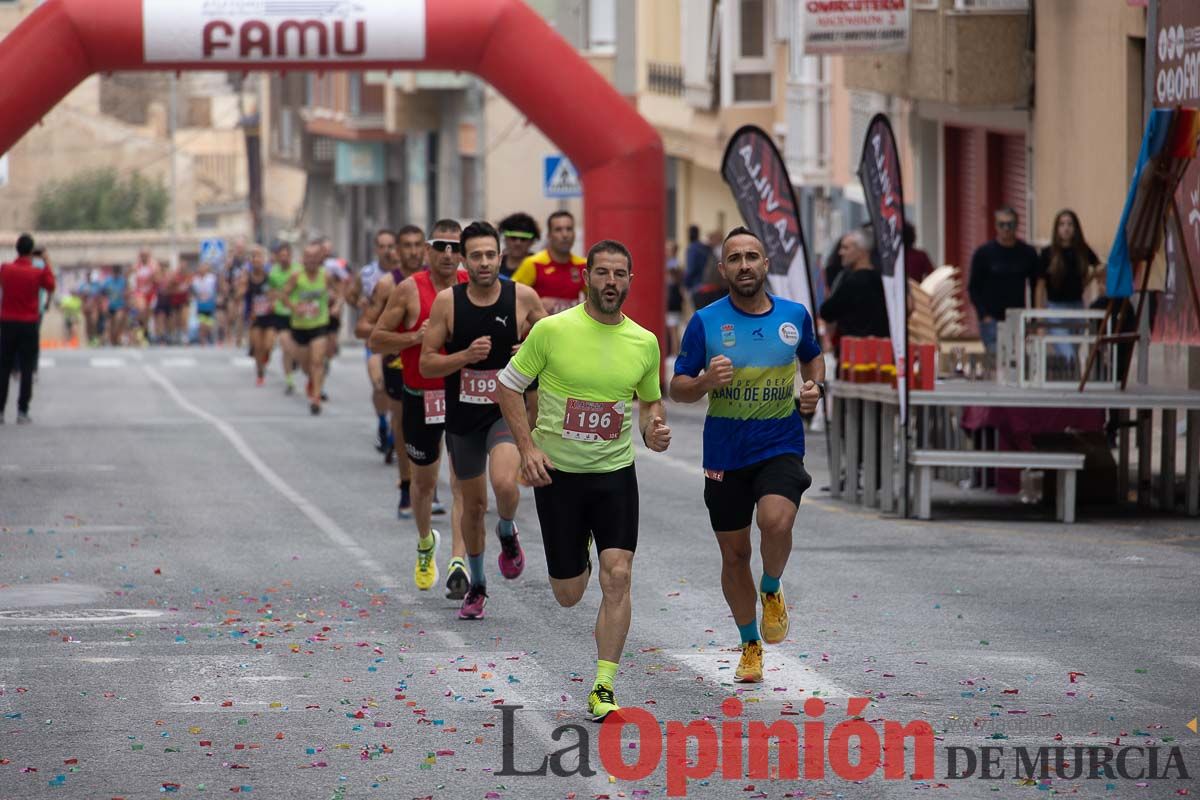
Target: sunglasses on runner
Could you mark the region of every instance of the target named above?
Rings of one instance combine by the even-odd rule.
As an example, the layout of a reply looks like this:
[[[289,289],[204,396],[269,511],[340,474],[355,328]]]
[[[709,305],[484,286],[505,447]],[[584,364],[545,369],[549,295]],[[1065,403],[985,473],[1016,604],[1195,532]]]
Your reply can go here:
[[[462,252],[462,245],[459,241],[435,239],[428,242],[429,246],[436,251],[443,252],[447,251],[458,254]]]

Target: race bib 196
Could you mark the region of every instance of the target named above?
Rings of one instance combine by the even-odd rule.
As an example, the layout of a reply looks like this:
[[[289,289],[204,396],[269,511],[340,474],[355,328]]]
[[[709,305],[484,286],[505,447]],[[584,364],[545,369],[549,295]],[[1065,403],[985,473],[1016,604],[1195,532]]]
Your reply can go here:
[[[567,398],[562,437],[566,439],[598,442],[615,440],[620,436],[625,412],[625,401],[609,402],[589,401]]]
[[[252,308],[253,316],[263,316],[272,313],[273,303],[269,296],[261,294],[254,297]]]
[[[460,402],[481,405],[498,403],[498,376],[499,370],[479,370],[463,369],[461,373],[459,398]]]

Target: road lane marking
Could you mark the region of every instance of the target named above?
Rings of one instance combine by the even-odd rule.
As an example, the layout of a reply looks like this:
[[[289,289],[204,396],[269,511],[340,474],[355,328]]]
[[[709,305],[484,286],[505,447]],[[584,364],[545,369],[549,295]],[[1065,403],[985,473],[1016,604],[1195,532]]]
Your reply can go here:
[[[185,357],[168,357],[163,359],[160,363],[161,366],[169,368],[186,368],[195,367],[197,363],[195,358],[183,356]]]
[[[48,609],[42,610],[24,609],[0,610],[0,623],[12,620],[25,623],[33,622],[86,623],[109,622],[121,622],[159,617],[163,615],[161,611],[145,609]]]
[[[150,379],[161,387],[180,407],[215,427],[262,479],[270,485],[307,517],[327,538],[353,558],[380,587],[393,587],[399,585],[374,558],[371,554],[324,512],[292,487],[259,456],[230,424],[187,400],[170,380],[152,366],[143,366],[144,370]]]
[[[89,359],[89,366],[96,368],[117,368],[124,367],[126,363],[124,359],[112,357],[93,357]]]
[[[69,519],[50,523],[18,524],[0,523],[0,531],[24,533],[31,530],[37,532],[74,533],[92,534],[97,533],[115,533],[134,532],[143,530],[145,526],[113,525],[94,525],[84,524],[76,525]]]
[[[740,655],[737,650],[713,649],[663,650],[655,652],[683,664],[690,672],[722,685],[732,693],[739,689],[761,689],[763,701],[775,699],[796,704],[809,697],[816,696],[822,699],[844,699],[856,695],[831,679],[827,678],[799,659],[765,648],[763,660],[764,682],[760,684],[735,683],[734,675]],[[775,687],[787,687],[788,693],[775,695],[771,690]]]
[[[34,473],[79,472],[116,472],[116,466],[107,464],[75,464],[41,465],[0,464],[0,471],[9,472]]]

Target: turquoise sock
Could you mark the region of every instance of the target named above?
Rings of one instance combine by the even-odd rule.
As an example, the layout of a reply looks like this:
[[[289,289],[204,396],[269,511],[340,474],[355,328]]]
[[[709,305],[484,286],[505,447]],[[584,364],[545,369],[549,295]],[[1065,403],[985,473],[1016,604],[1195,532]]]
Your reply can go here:
[[[516,533],[515,528],[514,521],[510,519],[499,518],[498,534],[501,539],[507,539],[511,537]]]
[[[486,576],[484,566],[484,552],[477,555],[472,555],[468,554],[467,559],[469,568],[471,584],[471,588],[486,588]]]
[[[753,619],[745,625],[738,625],[738,629],[743,643],[753,641],[760,640],[757,619]]]
[[[764,572],[760,582],[760,591],[767,594],[772,594],[777,593],[780,589],[780,578],[770,576]]]

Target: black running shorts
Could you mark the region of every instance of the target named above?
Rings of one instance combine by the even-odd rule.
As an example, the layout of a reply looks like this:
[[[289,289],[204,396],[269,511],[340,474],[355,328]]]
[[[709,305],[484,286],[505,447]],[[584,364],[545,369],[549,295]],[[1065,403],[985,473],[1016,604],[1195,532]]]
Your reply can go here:
[[[490,426],[468,434],[462,435],[447,431],[446,436],[447,448],[457,479],[468,480],[484,475],[487,467],[487,459],[493,448],[504,442],[514,444],[514,440],[505,420],[501,417]]]
[[[609,548],[637,551],[639,504],[636,468],[632,465],[610,473],[568,473],[550,470],[551,484],[535,488],[535,497],[549,574],[553,579],[571,579],[585,572],[588,564],[588,536],[594,537],[597,553]]]
[[[402,429],[405,442],[405,449],[412,463],[419,466],[426,466],[435,463],[440,456],[444,423],[429,424],[425,423],[425,410],[423,394],[404,388],[403,395]]]
[[[783,454],[743,468],[716,473],[706,470],[704,497],[714,532],[728,532],[737,531],[750,527],[758,500],[767,495],[779,495],[799,506],[803,493],[811,486],[812,478],[805,470],[802,456],[793,454]]]
[[[291,330],[291,336],[296,345],[300,347],[306,347],[314,340],[319,338],[327,334],[327,327],[322,327],[307,329],[300,329],[292,327]]]

